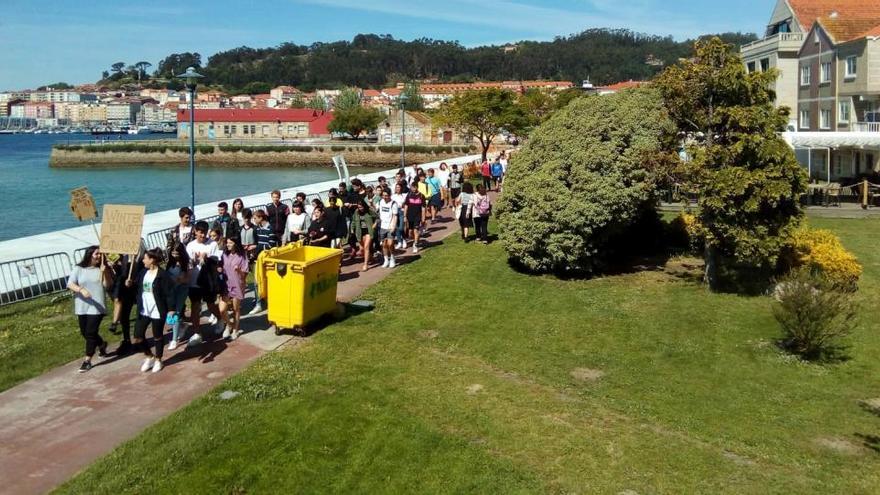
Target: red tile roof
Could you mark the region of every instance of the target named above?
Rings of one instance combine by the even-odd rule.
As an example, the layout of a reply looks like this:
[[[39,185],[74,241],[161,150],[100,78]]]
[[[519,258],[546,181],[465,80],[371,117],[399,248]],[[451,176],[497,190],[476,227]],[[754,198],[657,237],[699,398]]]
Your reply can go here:
[[[625,89],[636,88],[649,83],[646,81],[635,81],[631,80],[615,83],[610,85],[599,87],[598,89],[613,91],[620,91]]]
[[[868,36],[877,36],[876,30],[880,25],[880,0],[788,0],[789,4],[794,12],[797,19],[804,31],[810,31],[817,21],[836,44],[858,39]]]
[[[330,112],[323,112],[310,109],[200,109],[195,112],[194,116],[195,122],[243,122],[266,123],[285,123],[292,122],[309,124],[309,131],[311,136],[322,136],[330,134],[327,128],[334,115]],[[177,113],[177,122],[189,122],[189,111],[180,109]]]

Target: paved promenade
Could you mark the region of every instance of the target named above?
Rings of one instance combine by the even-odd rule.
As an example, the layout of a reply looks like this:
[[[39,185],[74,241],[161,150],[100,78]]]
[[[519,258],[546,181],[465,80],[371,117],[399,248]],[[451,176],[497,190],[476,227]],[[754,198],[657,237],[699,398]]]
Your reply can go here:
[[[4,494],[34,494],[48,491],[62,483],[120,444],[138,435],[141,431],[202,395],[264,354],[284,345],[293,345],[304,339],[287,335],[275,336],[263,314],[243,318],[242,327],[247,333],[235,342],[212,341],[190,351],[183,346],[165,355],[166,368],[156,374],[140,372],[141,355],[94,360],[97,366],[88,373],[78,374],[79,359],[0,394],[0,485]],[[344,263],[336,298],[342,302],[353,302],[363,290],[394,272],[376,265],[366,272],[360,272],[361,260]],[[431,246],[414,255],[408,249],[406,254],[398,257],[401,265],[416,261],[442,244],[444,238],[458,232],[458,224],[451,219],[451,210],[446,209],[442,220],[430,226],[423,245]],[[245,313],[251,306],[250,301],[245,300]]]

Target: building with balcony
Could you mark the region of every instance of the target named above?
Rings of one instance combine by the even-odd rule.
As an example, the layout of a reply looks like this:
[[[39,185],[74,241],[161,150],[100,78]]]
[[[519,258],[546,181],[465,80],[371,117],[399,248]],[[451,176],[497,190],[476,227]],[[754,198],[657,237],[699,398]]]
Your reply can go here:
[[[776,105],[790,108],[789,125],[785,137],[795,150],[797,156],[814,180],[852,182],[861,176],[880,174],[880,119],[878,115],[880,100],[880,0],[777,0],[763,39],[743,46],[740,53],[748,71],[764,71],[774,68],[780,73],[774,87],[777,98]]]
[[[834,9],[817,18],[805,38],[798,55],[798,80],[797,131],[792,139],[802,162],[806,161],[811,177],[845,181],[880,172],[880,115],[877,108],[880,103],[880,1],[866,1],[857,9]]]

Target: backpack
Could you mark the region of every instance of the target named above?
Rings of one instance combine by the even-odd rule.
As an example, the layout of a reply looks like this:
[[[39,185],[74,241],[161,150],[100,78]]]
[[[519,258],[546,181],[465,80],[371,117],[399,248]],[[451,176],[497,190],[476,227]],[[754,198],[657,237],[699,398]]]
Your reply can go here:
[[[482,216],[490,214],[491,210],[491,204],[489,200],[488,196],[484,196],[476,203],[476,207],[478,214]]]

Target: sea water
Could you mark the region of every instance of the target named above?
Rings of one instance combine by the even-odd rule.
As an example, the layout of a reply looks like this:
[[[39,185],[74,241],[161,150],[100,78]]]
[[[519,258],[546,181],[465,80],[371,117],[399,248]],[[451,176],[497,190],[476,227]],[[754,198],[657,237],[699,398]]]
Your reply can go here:
[[[48,164],[53,143],[95,142],[93,136],[81,134],[0,134],[0,241],[82,225],[69,210],[70,190],[83,186],[89,187],[100,212],[102,204],[141,204],[146,206],[147,213],[179,208],[190,204],[190,174],[187,166],[148,165],[98,166],[83,168],[50,168]],[[196,204],[335,179],[338,175],[332,164],[316,164],[316,167],[278,168],[238,165],[234,168],[196,167]],[[171,135],[106,136],[105,139],[168,139]],[[359,172],[352,168],[352,175]]]

